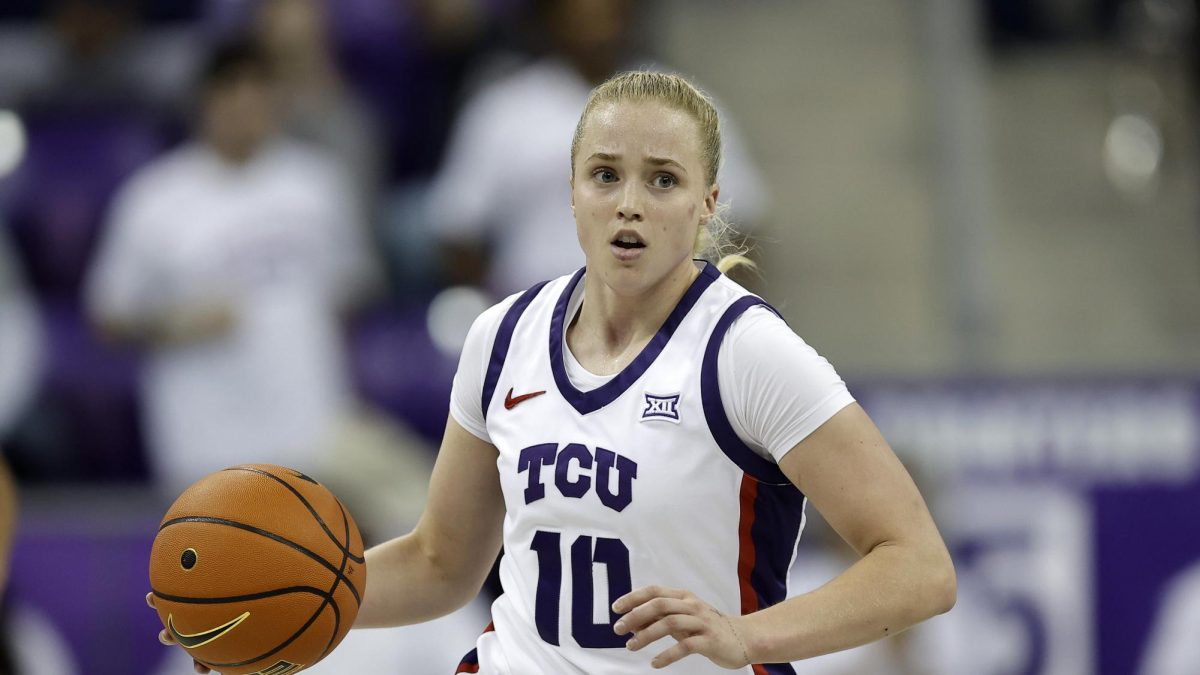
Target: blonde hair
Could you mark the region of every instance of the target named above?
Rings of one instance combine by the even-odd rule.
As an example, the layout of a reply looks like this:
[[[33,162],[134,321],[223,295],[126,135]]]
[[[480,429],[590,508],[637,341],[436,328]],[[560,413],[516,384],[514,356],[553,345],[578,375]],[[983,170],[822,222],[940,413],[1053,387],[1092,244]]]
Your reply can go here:
[[[618,73],[592,90],[574,133],[571,148],[571,164],[573,172],[585,124],[594,110],[601,105],[627,101],[653,101],[688,114],[697,122],[700,131],[701,155],[708,186],[716,184],[718,170],[721,164],[721,138],[719,117],[709,97],[681,76],[665,73],[642,71]],[[736,243],[737,232],[723,216],[728,205],[721,203],[711,217],[699,227],[693,252],[693,256],[714,262],[723,274],[740,265],[756,268],[756,264],[746,256],[748,249]]]

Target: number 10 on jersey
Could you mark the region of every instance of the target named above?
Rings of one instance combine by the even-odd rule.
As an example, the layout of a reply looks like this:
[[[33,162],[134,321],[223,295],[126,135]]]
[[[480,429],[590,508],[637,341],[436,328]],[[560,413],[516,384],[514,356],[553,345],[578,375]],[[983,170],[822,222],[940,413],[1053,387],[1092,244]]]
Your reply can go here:
[[[623,647],[630,636],[615,635],[612,627],[620,616],[610,610],[612,603],[632,590],[629,549],[618,539],[580,535],[570,545],[570,577],[566,581],[571,597],[571,635],[579,645],[586,648]],[[560,533],[538,530],[532,539],[531,548],[538,556],[539,575],[535,601],[535,622],[541,638],[549,644],[559,645],[559,621],[563,583],[563,559]],[[604,565],[607,573],[609,599],[606,609],[609,617],[608,623],[595,623],[593,619],[595,586],[593,576],[594,563]]]

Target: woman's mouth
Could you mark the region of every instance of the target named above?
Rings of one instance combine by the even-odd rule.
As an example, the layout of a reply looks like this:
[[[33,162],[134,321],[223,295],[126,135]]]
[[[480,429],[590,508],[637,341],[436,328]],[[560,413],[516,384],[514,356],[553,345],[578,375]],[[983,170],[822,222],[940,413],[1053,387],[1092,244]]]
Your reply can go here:
[[[619,260],[624,261],[630,261],[635,259],[640,256],[642,251],[646,245],[636,233],[626,231],[620,233],[610,241],[610,249],[615,257]]]

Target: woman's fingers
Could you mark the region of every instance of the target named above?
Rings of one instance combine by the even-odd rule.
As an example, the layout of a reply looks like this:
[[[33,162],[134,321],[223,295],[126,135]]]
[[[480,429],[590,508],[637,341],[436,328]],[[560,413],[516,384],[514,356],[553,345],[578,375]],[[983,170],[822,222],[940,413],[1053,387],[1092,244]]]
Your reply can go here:
[[[693,653],[704,653],[705,638],[698,636],[694,636],[679,642],[653,659],[650,665],[656,669],[664,668],[676,662]]]
[[[625,613],[654,598],[663,597],[682,599],[688,596],[687,590],[669,588],[653,585],[639,588],[623,596],[614,602],[612,607],[613,611],[621,614]]]
[[[625,614],[615,625],[614,629],[617,634],[624,634],[628,632],[637,632],[652,624],[662,618],[670,615],[698,613],[690,601],[668,597],[657,597],[646,601]]]
[[[670,614],[658,620],[643,630],[635,632],[634,636],[627,642],[627,648],[635,652],[669,635],[678,641],[682,641],[705,630],[705,624],[699,617],[683,614]]]

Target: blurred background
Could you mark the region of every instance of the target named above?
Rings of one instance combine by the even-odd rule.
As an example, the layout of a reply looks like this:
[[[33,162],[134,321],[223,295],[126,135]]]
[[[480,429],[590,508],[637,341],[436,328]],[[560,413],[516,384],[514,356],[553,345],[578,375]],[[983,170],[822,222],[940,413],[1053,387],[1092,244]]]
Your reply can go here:
[[[191,673],[182,652],[157,645],[158,618],[143,605],[149,547],[159,520],[175,494],[207,472],[236,463],[267,460],[309,470],[345,499],[372,543],[408,531],[420,510],[466,328],[493,301],[582,264],[568,208],[569,139],[590,87],[618,69],[651,67],[684,73],[717,99],[727,134],[721,193],[761,262],[761,276],[744,281],[781,310],[795,330],[835,365],[918,479],[959,566],[959,603],[954,611],[884,643],[797,664],[799,674],[1196,675],[1200,665],[1200,178],[1197,149],[1200,60],[1196,0],[633,1],[609,0],[7,0],[0,5],[0,447],[13,481],[0,474],[0,576],[6,577],[0,673],[87,675]],[[355,634],[313,673],[450,673],[487,622],[488,589],[475,604],[432,625]],[[812,510],[791,586],[796,594],[825,582],[853,560]]]

